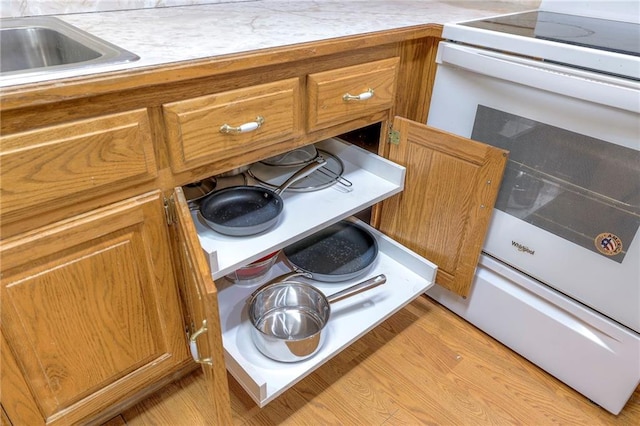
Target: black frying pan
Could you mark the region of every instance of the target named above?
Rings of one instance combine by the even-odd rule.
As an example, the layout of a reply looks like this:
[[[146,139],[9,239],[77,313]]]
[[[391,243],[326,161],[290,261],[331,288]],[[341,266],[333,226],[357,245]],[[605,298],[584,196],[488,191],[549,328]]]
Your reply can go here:
[[[273,190],[255,186],[243,185],[226,188],[215,192],[205,198],[200,204],[199,212],[209,226],[214,230],[222,234],[233,236],[245,236],[257,234],[270,228],[276,224],[283,209],[283,201],[279,194],[296,181],[305,177],[317,169],[323,166],[326,162],[321,156],[316,161],[303,167],[277,189]]]
[[[341,221],[326,228],[283,249],[285,257],[295,271],[304,272],[311,275],[312,279],[319,281],[332,282],[351,280],[367,272],[372,266],[378,255],[378,248],[377,243],[373,235],[362,227],[349,221]]]

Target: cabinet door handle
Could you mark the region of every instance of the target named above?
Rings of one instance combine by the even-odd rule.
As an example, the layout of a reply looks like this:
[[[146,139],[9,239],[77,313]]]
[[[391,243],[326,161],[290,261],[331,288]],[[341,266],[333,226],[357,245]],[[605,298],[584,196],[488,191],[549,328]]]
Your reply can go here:
[[[212,358],[200,358],[197,347],[196,341],[199,336],[208,331],[206,318],[202,323],[202,327],[192,334],[189,338],[190,349],[192,357],[195,362],[202,364],[213,365],[213,361]]]
[[[261,127],[264,122],[264,117],[260,116],[257,116],[255,121],[242,124],[242,125],[235,127],[228,124],[223,124],[220,128],[220,133],[229,134],[247,133],[248,132],[254,131]]]
[[[362,93],[358,95],[352,95],[348,93],[344,94],[342,98],[344,102],[353,101],[360,101],[367,100],[373,97],[374,93],[373,89],[369,88],[367,91]]]

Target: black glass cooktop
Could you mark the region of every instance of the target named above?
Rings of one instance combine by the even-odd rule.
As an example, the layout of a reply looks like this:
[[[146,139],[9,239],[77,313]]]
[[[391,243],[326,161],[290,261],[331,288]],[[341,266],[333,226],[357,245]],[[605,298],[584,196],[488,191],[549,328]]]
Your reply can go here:
[[[636,56],[640,56],[640,25],[632,23],[623,22],[542,11],[535,11],[463,23],[461,25],[502,32],[517,35],[547,40],[620,53]]]

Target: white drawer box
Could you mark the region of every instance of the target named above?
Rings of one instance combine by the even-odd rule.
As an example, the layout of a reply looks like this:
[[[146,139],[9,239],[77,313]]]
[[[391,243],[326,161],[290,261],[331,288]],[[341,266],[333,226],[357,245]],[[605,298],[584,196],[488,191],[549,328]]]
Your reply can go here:
[[[381,274],[386,274],[387,280],[385,284],[332,304],[331,318],[323,330],[325,341],[320,350],[310,358],[296,363],[285,363],[271,360],[257,350],[251,338],[251,324],[248,317],[246,302],[249,295],[264,282],[289,270],[280,261],[260,282],[250,286],[232,284],[224,279],[217,281],[219,305],[227,369],[261,408],[333,357],[342,350],[382,322],[431,287],[435,280],[436,266],[365,224],[357,222],[367,228],[376,238],[379,248],[379,253],[372,269],[365,275],[351,281],[336,283],[322,283],[302,278],[301,281],[310,282],[327,296],[368,278]]]
[[[331,318],[324,329],[325,342],[318,352],[310,358],[296,363],[285,363],[271,360],[259,352],[252,341],[251,324],[248,318],[246,302],[250,294],[258,287],[272,278],[289,271],[284,262],[277,263],[265,277],[250,284],[234,284],[223,277],[238,268],[316,232],[331,224],[351,216],[360,211],[402,191],[404,187],[405,168],[358,147],[336,139],[327,139],[316,146],[340,158],[344,164],[343,176],[353,184],[348,190],[338,184],[313,192],[286,192],[281,196],[284,200],[284,211],[277,225],[264,233],[246,237],[232,237],[213,232],[197,213],[193,211],[193,218],[203,250],[208,258],[217,287],[226,367],[261,408],[326,362],[339,352],[430,288],[435,282],[436,266],[367,225],[357,221],[374,235],[378,244],[379,253],[373,267],[364,275],[353,280],[336,283],[324,283],[303,279],[329,295],[377,274],[386,274],[387,283],[333,304]]]
[[[338,184],[321,190],[305,193],[285,191],[282,195],[284,202],[284,209],[275,227],[261,234],[244,237],[225,236],[214,231],[208,227],[197,212],[193,212],[194,223],[203,249],[209,261],[214,281],[223,276],[274,251],[282,248],[327,226],[332,223],[350,216],[387,198],[402,191],[404,186],[405,168],[356,146],[334,139],[329,139],[315,145],[339,157],[344,164],[344,177],[353,183],[349,192]]]

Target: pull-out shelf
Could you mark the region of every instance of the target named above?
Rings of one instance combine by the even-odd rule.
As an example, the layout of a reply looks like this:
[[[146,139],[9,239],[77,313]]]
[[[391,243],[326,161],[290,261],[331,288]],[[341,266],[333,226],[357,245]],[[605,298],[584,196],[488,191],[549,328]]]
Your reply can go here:
[[[347,144],[336,139],[329,139],[315,145],[337,156],[344,164],[343,176],[353,184],[348,190],[338,184],[316,191],[303,193],[286,191],[282,194],[284,209],[276,226],[261,234],[245,237],[226,236],[211,230],[200,216],[194,212],[193,217],[202,247],[209,261],[214,280],[223,276],[274,251],[282,248],[321,229],[338,220],[348,217],[389,197],[402,191],[404,187],[405,168],[351,144]]]
[[[281,260],[262,279],[243,284],[234,284],[224,279],[225,275],[276,250],[280,249],[329,225],[356,213],[403,190],[405,174],[403,167],[360,148],[335,139],[330,139],[316,145],[338,157],[344,162],[344,177],[353,183],[349,190],[337,184],[314,192],[285,192],[282,197],[284,201],[284,212],[277,226],[264,233],[248,237],[228,237],[212,231],[195,212],[193,217],[202,247],[210,262],[213,277],[216,281],[227,369],[261,407],[268,403],[431,287],[435,281],[436,266],[364,223],[358,222],[374,235],[378,243],[378,256],[372,268],[364,275],[353,280],[337,283],[324,283],[304,279],[328,295],[375,275],[385,274],[388,280],[385,284],[335,303],[332,307],[332,316],[323,331],[326,337],[322,348],[310,358],[296,363],[285,363],[271,360],[258,351],[252,341],[246,303],[249,296],[257,287],[274,277],[290,270]]]
[[[246,302],[249,295],[258,287],[271,278],[289,271],[283,262],[277,263],[260,283],[249,286],[232,284],[223,279],[218,281],[219,290],[218,295],[226,365],[229,371],[261,408],[333,357],[342,350],[382,322],[431,287],[435,281],[436,266],[365,224],[358,221],[375,236],[379,247],[379,254],[372,269],[366,275],[350,281],[337,283],[325,283],[304,279],[299,279],[313,284],[327,296],[368,278],[381,274],[386,274],[387,280],[385,284],[332,304],[331,318],[322,331],[326,337],[323,347],[312,357],[296,363],[285,363],[272,360],[260,353],[254,345],[251,336],[251,324],[248,317]]]

